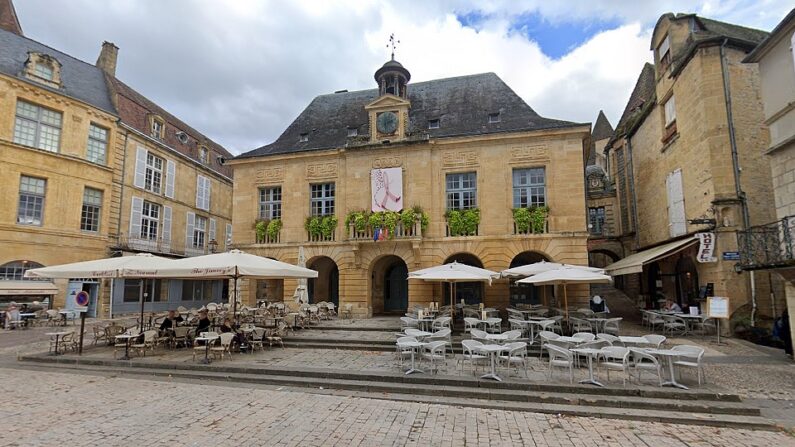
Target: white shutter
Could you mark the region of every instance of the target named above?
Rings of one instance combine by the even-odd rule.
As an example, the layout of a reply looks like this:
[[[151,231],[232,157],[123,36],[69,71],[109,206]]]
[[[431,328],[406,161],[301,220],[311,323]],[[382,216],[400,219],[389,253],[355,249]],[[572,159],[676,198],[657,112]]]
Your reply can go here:
[[[232,224],[227,222],[226,227],[226,233],[224,243],[225,248],[227,249],[230,247],[228,247],[231,242],[232,234]]]
[[[147,157],[148,151],[144,147],[139,145],[137,148],[136,156],[136,160],[134,180],[134,186],[143,189],[145,186],[145,178]]]
[[[205,186],[206,184],[204,196],[205,202],[205,210],[208,211],[210,210],[211,188],[211,183],[210,178],[205,178]]]
[[[204,177],[198,175],[196,183],[196,201],[195,206],[200,209],[205,209],[203,208],[204,200]]]
[[[166,168],[165,191],[165,196],[169,198],[174,198],[175,190],[175,176],[176,166],[174,162],[170,160],[166,160]]]
[[[795,33],[793,33],[793,34],[791,37],[791,50],[793,57],[793,62],[795,65]]]
[[[141,224],[143,203],[143,199],[139,197],[132,197],[132,202],[130,218],[130,230],[129,237],[132,239],[140,239],[141,235]]]
[[[209,220],[209,241],[216,240],[217,243],[216,236],[216,220],[211,218]]]
[[[171,239],[172,211],[172,208],[169,206],[163,206],[163,220],[162,237],[162,241],[161,245],[165,251],[169,251],[170,247]]]
[[[193,237],[195,222],[195,213],[189,212],[187,214],[186,236],[185,243],[186,247],[193,247]]]
[[[677,169],[668,175],[666,181],[666,186],[668,198],[668,208],[670,236],[675,237],[686,233],[687,229],[686,222],[681,169]]]

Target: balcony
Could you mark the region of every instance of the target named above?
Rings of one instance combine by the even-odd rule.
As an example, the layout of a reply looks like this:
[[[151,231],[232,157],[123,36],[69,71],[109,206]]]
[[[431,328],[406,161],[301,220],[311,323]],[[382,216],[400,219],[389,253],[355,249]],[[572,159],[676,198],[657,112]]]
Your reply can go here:
[[[276,244],[280,243],[280,232],[275,235],[275,237],[268,234],[267,233],[263,234],[255,234],[255,244]]]
[[[336,240],[336,230],[329,235],[319,234],[313,234],[307,231],[307,242],[332,242]]]
[[[780,220],[772,223],[756,226],[737,233],[740,258],[739,267],[745,270],[751,270],[782,267],[795,266],[795,241],[793,241],[793,233],[795,233],[795,216],[788,216]]]
[[[131,237],[128,235],[125,234],[117,236],[115,245],[117,249],[125,250],[164,254],[182,254],[174,250],[169,239],[158,238],[154,239],[148,239]]]
[[[418,218],[411,226],[405,226],[402,221],[398,221],[393,232],[388,233],[387,238],[392,240],[399,239],[404,239],[417,238],[421,237],[421,222]],[[372,241],[376,239],[375,233],[375,229],[368,225],[363,230],[358,230],[353,222],[348,225],[348,239],[355,241],[363,241],[368,240]]]
[[[549,222],[548,218],[544,218],[542,222],[536,225],[528,225],[527,228],[520,229],[515,222],[513,225],[513,235],[526,235],[545,234],[549,233]]]

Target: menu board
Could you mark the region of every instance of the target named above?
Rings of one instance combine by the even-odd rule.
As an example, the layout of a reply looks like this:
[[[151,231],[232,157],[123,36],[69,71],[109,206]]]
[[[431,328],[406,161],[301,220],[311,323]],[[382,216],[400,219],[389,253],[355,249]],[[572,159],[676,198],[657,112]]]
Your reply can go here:
[[[716,318],[729,319],[729,299],[726,297],[707,297],[707,306],[708,316],[711,318]]]

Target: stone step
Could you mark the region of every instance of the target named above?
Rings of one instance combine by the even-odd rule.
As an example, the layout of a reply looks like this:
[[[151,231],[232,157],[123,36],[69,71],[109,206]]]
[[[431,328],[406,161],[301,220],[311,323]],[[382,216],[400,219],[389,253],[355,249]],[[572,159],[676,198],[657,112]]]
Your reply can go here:
[[[385,352],[395,351],[395,342],[367,341],[321,339],[308,339],[293,337],[284,340],[284,347],[307,349],[330,349],[359,350]],[[541,351],[539,345],[528,346],[528,354],[532,356],[538,356]],[[460,343],[453,340],[453,352],[457,354],[462,354],[462,349]]]
[[[140,367],[69,365],[71,371],[101,371],[106,373],[157,376],[188,380],[229,382],[294,387],[304,390],[338,390],[351,393],[361,397],[475,407],[592,417],[614,418],[696,425],[704,425],[758,429],[775,429],[772,422],[759,416],[759,410],[732,402],[713,402],[708,404],[670,399],[636,399],[605,396],[598,398],[581,398],[570,394],[548,393],[518,393],[514,391],[448,386],[426,386],[404,383],[389,384],[357,380],[323,379],[302,376],[241,373],[234,374],[205,371]]]

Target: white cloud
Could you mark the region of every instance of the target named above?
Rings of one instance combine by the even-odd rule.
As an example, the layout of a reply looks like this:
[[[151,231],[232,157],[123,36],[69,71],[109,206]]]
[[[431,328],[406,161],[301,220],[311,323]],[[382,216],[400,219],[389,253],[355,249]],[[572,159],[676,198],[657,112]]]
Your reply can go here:
[[[343,89],[374,88],[373,71],[389,57],[385,38],[393,31],[401,41],[397,58],[410,70],[414,81],[482,72],[496,72],[539,113],[548,117],[582,122],[594,120],[599,109],[604,109],[614,126],[644,62],[650,59],[649,32],[661,13],[672,11],[694,11],[691,1],[648,2],[632,0],[600,0],[568,2],[498,0],[494,2],[462,0],[384,2],[348,0],[333,2],[300,1],[120,0],[109,2],[90,0],[26,0],[15,3],[26,35],[92,63],[103,40],[113,41],[120,47],[119,78],[236,153],[273,141],[316,95]],[[550,22],[579,20],[585,25],[608,20],[625,24],[597,34],[559,59],[551,59],[523,35],[509,32],[511,20],[525,13],[537,13]],[[782,0],[762,0],[762,6],[751,0],[704,0],[694,10],[707,16],[756,27],[772,28],[792,7]],[[461,25],[454,14],[480,11],[489,18],[476,30]]]

